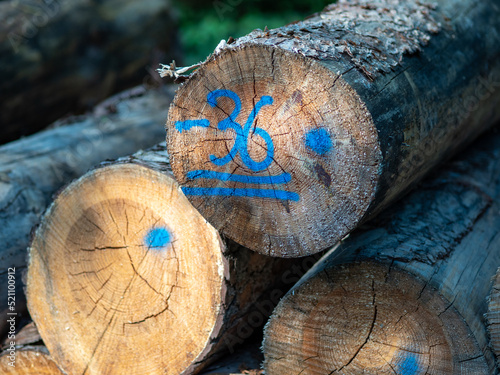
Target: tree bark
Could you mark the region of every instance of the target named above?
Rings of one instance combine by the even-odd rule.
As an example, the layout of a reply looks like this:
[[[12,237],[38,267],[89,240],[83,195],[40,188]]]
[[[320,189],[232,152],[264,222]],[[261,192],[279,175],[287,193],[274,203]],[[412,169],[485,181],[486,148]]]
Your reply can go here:
[[[497,367],[497,371],[500,370],[500,268],[499,268],[493,280],[493,283],[490,295],[488,298],[488,311],[486,317],[489,339],[490,337],[490,346],[493,353],[495,357]]]
[[[369,374],[466,374],[493,374],[495,367],[493,355],[489,346],[484,318],[492,278],[500,263],[500,133],[491,132],[470,151],[429,180],[402,203],[381,215],[379,222],[354,234],[324,256],[280,302],[266,328],[263,347],[265,358],[264,369],[271,374],[357,374],[363,372]]]
[[[498,103],[500,99],[500,9],[496,1],[440,0],[435,7],[418,1],[342,1],[303,21],[272,30],[255,31],[233,43],[220,46],[180,89],[171,107],[167,124],[168,148],[172,158],[172,168],[186,195],[207,219],[226,236],[254,250],[275,256],[293,257],[314,253],[336,243],[368,217],[374,215],[406,191],[440,161],[448,157],[500,118]]]
[[[9,375],[65,375],[57,366],[50,356],[42,350],[38,350],[34,348],[33,349],[23,350],[16,350],[15,355],[15,360],[12,360],[7,353],[0,357],[0,370],[2,374]]]
[[[167,114],[168,105],[174,94],[174,88],[165,86],[158,90],[145,91],[138,89],[119,95],[98,106],[93,114],[71,119],[67,125],[57,124],[54,128],[0,147],[0,244],[0,263],[3,267],[0,271],[0,290],[0,337],[4,335],[6,329],[7,293],[7,281],[9,268],[15,268],[16,302],[16,313],[21,314],[26,310],[24,293],[22,289],[21,275],[26,266],[26,250],[29,244],[30,232],[50,202],[53,194],[68,182],[86,172],[89,168],[103,160],[129,154],[145,147],[150,147],[164,139],[164,130],[162,124]]]
[[[145,2],[108,0],[104,1],[76,0],[71,1],[53,0],[11,0],[0,2],[0,89],[0,121],[1,127],[0,144],[33,133],[44,128],[54,121],[71,113],[82,113],[116,92],[144,83],[153,83],[156,73],[150,74],[162,59],[179,57],[176,44],[176,33],[172,7],[169,1],[151,0]]]
[[[109,163],[89,172],[66,187],[56,198],[45,214],[31,244],[27,277],[27,294],[29,310],[50,353],[63,370],[72,374],[194,374],[248,337],[263,324],[287,286],[291,286],[287,272],[292,264],[312,265],[305,260],[293,260],[267,257],[234,244],[225,245],[217,232],[188,201],[171,175],[165,146],[159,145],[153,149]]]

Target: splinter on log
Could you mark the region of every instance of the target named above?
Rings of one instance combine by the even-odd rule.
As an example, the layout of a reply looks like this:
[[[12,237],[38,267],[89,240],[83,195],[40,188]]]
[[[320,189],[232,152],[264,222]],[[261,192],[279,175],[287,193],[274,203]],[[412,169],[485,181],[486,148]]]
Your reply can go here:
[[[15,349],[15,356],[10,356],[8,352],[0,357],[0,373],[4,375],[64,375],[48,354],[38,350],[21,350]]]
[[[435,5],[413,0],[356,0],[342,1],[303,21],[272,30],[256,31],[231,43],[223,42],[179,90],[170,110],[167,122],[168,144],[174,174],[186,195],[214,227],[228,237],[249,248],[272,256],[295,257],[314,253],[333,245],[369,216],[374,215],[403,193],[439,162],[500,118],[500,8],[495,0],[438,0]],[[175,67],[164,67],[162,74],[179,74]]]
[[[279,303],[266,327],[263,346],[265,372],[269,374],[345,374],[494,374],[495,362],[488,341],[484,319],[492,277],[500,264],[500,143],[500,132],[478,142],[474,149],[409,196],[403,204],[382,214],[380,226],[354,233],[336,249],[329,252],[296,284]]]
[[[490,296],[488,298],[488,311],[486,315],[488,331],[490,341],[490,345],[495,357],[497,365],[498,370],[500,370],[500,268],[499,268],[494,278]]]
[[[249,336],[256,327],[263,324],[284,292],[276,287],[293,260],[268,257],[234,244],[226,246],[215,229],[204,219],[185,197],[170,172],[164,145],[111,163],[107,163],[76,180],[60,193],[46,212],[30,247],[27,280],[27,294],[29,311],[50,353],[63,370],[71,374],[193,374]]]

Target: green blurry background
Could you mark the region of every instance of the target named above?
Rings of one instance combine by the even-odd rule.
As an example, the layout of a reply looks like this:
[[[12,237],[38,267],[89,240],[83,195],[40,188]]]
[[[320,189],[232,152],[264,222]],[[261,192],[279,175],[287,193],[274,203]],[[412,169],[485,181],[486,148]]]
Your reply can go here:
[[[269,29],[281,26],[294,21],[300,20],[315,12],[321,11],[327,5],[335,1],[332,0],[275,0],[271,1],[257,0],[216,0],[212,1],[192,0],[174,0],[174,5],[178,12],[179,30],[179,37],[184,58],[183,64],[188,65],[204,60],[215,48],[222,38],[227,40],[230,36],[236,38],[242,36],[257,28],[264,29],[267,25]]]

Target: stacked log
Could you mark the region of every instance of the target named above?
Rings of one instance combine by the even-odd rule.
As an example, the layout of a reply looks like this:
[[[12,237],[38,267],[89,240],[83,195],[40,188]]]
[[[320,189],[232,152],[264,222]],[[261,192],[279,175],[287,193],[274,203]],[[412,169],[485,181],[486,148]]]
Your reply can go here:
[[[0,373],[12,375],[63,375],[63,374],[49,355],[46,347],[40,345],[41,339],[33,321],[20,329],[14,334],[9,333],[0,348]]]
[[[71,113],[82,113],[116,92],[147,82],[152,81],[150,72],[166,55],[178,58],[174,12],[169,1],[150,0],[140,3],[130,0],[118,2],[111,0],[102,1],[78,0],[69,1],[51,0],[9,0],[0,2],[0,122],[1,126],[0,143],[4,143],[35,132],[44,128],[54,121]]]
[[[15,310],[20,314],[26,309],[21,274],[26,268],[26,250],[29,244],[31,228],[38,223],[42,214],[51,201],[52,195],[71,180],[81,175],[94,165],[106,159],[115,158],[129,154],[141,148],[150,147],[164,139],[164,130],[161,125],[166,115],[167,107],[173,96],[173,87],[165,86],[156,90],[145,91],[139,88],[121,94],[108,100],[97,107],[93,113],[86,116],[72,118],[64,123],[56,123],[53,128],[0,147],[0,244],[0,262],[3,266],[0,272],[0,285],[5,285],[0,290],[0,336],[4,335],[8,327],[6,318],[9,269],[13,271],[16,292]]]
[[[284,292],[286,271],[297,261],[268,257],[231,243],[225,244],[217,232],[196,210],[185,197],[170,173],[166,148],[159,145],[154,148],[114,162],[105,163],[68,185],[55,199],[45,214],[30,247],[27,280],[28,308],[44,342],[55,361],[65,372],[75,374],[195,374],[247,337],[248,330],[262,325]]]
[[[16,348],[20,346],[25,347],[29,345],[37,344],[42,340],[35,325],[31,320],[30,322],[26,323],[22,323],[18,324],[18,328],[14,335],[10,334],[6,337],[1,346],[1,350],[0,355],[3,355],[5,350],[10,349],[13,343]]]
[[[491,280],[500,262],[500,133],[490,133],[461,158],[409,196],[402,203],[382,214],[378,224],[353,234],[334,251],[329,252],[286,295],[275,310],[266,328],[263,349],[265,357],[264,368],[268,374],[389,374],[458,373],[495,374],[495,362],[490,348],[483,315],[487,312],[487,296],[490,292]]]
[[[173,171],[185,194],[211,224],[229,238],[256,251],[273,256],[296,257],[314,253],[333,245],[366,219],[376,214],[404,193],[442,160],[448,157],[500,118],[500,8],[496,1],[438,0],[435,6],[415,1],[340,1],[306,20],[272,30],[256,31],[231,43],[222,43],[216,51],[181,87],[171,106],[167,123],[168,144]],[[163,73],[178,75],[179,71],[166,67]]]
[[[493,280],[493,283],[490,295],[488,298],[488,311],[486,315],[487,325],[490,342],[491,349],[495,357],[498,369],[500,370],[500,268],[499,268]]]
[[[7,375],[65,375],[57,366],[47,353],[41,350],[31,349],[25,350],[17,351],[13,359],[12,360],[9,355],[4,355],[0,357],[0,373]]]

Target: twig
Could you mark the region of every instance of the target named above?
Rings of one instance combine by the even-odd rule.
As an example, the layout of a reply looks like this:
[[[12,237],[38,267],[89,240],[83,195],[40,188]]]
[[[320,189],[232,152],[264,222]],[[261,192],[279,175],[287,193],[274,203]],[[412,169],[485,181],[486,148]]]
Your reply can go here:
[[[190,75],[191,74],[185,75],[182,74],[185,73],[202,65],[202,62],[186,67],[177,67],[174,59],[170,65],[162,64],[160,64],[161,68],[157,69],[157,70],[160,75],[160,77],[172,77],[177,79],[181,77],[189,77]]]

